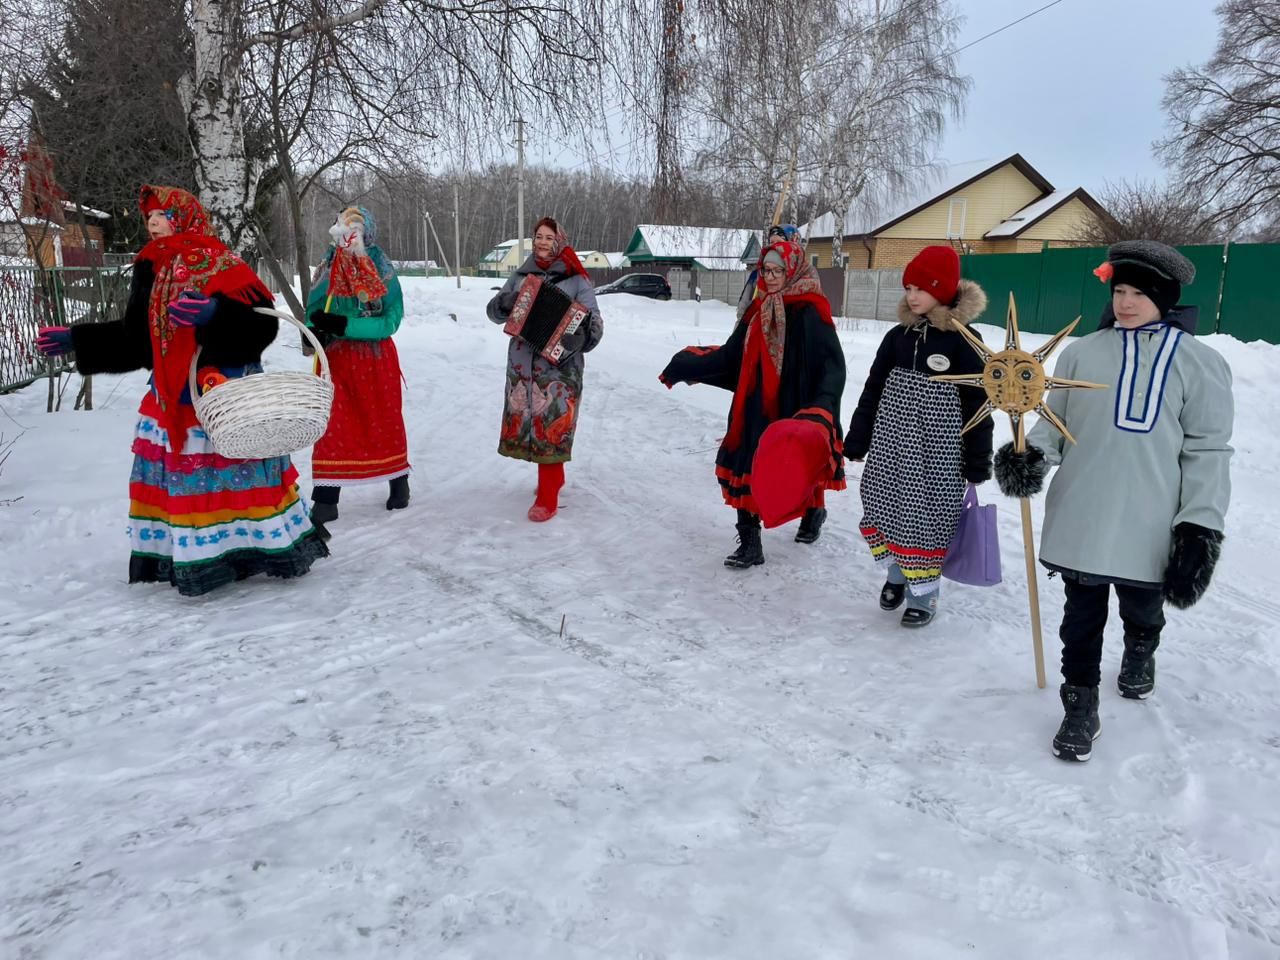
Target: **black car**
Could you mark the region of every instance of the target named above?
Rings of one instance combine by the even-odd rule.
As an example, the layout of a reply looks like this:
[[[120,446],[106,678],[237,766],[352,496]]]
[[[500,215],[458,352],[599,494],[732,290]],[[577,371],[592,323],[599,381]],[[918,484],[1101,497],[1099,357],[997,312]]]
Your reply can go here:
[[[665,278],[659,274],[643,273],[634,273],[626,276],[595,289],[595,294],[626,293],[662,300],[671,300],[671,287]]]

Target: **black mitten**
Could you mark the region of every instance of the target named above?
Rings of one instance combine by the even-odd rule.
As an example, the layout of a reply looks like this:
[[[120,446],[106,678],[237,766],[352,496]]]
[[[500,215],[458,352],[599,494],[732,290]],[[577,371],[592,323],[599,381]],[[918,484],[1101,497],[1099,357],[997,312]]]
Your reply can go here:
[[[318,332],[327,333],[331,338],[344,336],[349,319],[344,315],[318,310],[310,313],[308,320],[311,327]]]
[[[977,485],[985,482],[991,479],[992,473],[991,459],[988,457],[966,467],[963,472],[964,479],[969,483]]]
[[[1015,452],[1013,442],[1008,442],[997,451],[994,460],[994,474],[1001,492],[1007,496],[1018,498],[1034,496],[1041,491],[1050,466],[1039,448],[1029,445],[1023,453]]]
[[[1223,533],[1187,522],[1175,525],[1168,564],[1164,577],[1163,590],[1166,601],[1178,608],[1189,608],[1202,597],[1210,582],[1221,551]]]

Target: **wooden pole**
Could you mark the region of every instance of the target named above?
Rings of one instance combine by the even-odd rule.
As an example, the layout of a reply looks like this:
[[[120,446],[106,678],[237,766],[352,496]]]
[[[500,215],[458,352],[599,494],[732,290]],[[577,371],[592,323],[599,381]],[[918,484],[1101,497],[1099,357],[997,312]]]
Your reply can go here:
[[[1031,510],[1029,498],[1023,496],[1020,500],[1025,557],[1027,572],[1027,583],[1033,639],[1034,656],[1037,687],[1041,689],[1045,688],[1046,682],[1034,541]],[[1021,415],[1016,418],[1014,450],[1019,453],[1025,452],[1025,417]]]

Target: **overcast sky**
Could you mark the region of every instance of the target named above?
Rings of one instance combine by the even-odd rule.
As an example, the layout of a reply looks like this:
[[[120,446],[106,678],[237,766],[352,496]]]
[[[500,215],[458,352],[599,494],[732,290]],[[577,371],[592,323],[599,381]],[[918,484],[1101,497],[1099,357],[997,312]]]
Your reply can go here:
[[[1179,65],[1204,63],[1211,57],[1219,33],[1214,0],[1063,0],[1059,4],[959,54],[959,69],[974,80],[965,115],[945,136],[941,157],[948,162],[1001,158],[1018,151],[1060,189],[1082,186],[1096,194],[1108,180],[1127,178],[1163,179],[1164,173],[1152,155],[1151,142],[1163,133],[1163,76]],[[959,46],[971,41],[1043,5],[1049,0],[956,0],[965,16]]]

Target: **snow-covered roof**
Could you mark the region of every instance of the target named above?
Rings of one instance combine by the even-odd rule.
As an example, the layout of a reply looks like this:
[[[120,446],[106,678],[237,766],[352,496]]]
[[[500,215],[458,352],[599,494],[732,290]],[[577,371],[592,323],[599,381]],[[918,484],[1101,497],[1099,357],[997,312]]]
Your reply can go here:
[[[707,270],[735,270],[744,271],[747,266],[739,257],[697,257],[694,262],[699,268]]]
[[[519,241],[515,239],[511,239],[498,244],[485,254],[481,259],[480,263],[495,262],[502,261],[511,250]]]
[[[1077,191],[1071,190],[1058,190],[1032,203],[1013,214],[985,234],[986,238],[1012,237],[1028,226],[1041,218],[1069,199]]]
[[[600,255],[605,257],[611,268],[620,268],[626,265],[626,254],[623,252],[605,252]]]
[[[82,205],[78,208],[83,210],[86,216],[102,219],[109,219],[112,214],[87,206]],[[72,201],[63,201],[63,208],[71,213],[77,211],[77,204]]]
[[[948,165],[935,175],[924,177],[913,187],[885,199],[869,195],[855,203],[845,219],[843,236],[872,235],[929,204],[937,201],[986,173],[1012,163],[1045,192],[1052,192],[1052,186],[1019,155],[1015,155],[999,160],[987,158]],[[801,226],[801,234],[809,239],[826,239],[834,236],[835,215],[828,213]]]
[[[9,210],[0,207],[0,223],[9,224],[21,224],[25,226],[56,231],[60,231],[64,229],[60,224],[40,217],[29,216],[17,217]]]
[[[674,225],[641,224],[636,227],[649,256],[655,259],[710,258],[725,258],[740,259],[748,249],[754,234],[752,229]],[[627,252],[630,256],[637,243],[634,239]]]

